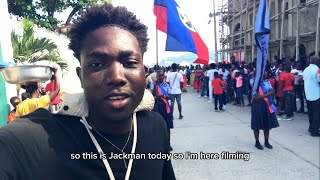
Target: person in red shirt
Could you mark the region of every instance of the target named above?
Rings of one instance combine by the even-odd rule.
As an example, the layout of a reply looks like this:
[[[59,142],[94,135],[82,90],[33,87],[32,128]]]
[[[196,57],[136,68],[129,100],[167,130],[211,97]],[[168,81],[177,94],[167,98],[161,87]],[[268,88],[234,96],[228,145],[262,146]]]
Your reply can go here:
[[[218,72],[214,72],[214,79],[212,81],[213,91],[214,97],[215,111],[218,112],[218,100],[219,102],[219,110],[222,111],[223,109],[222,97],[223,91],[222,86],[223,82],[222,81],[219,77],[219,76]]]
[[[285,110],[287,117],[284,119],[282,120],[292,120],[294,116],[293,112],[294,110],[295,98],[294,91],[294,76],[291,72],[291,67],[290,65],[286,65],[285,68],[285,72],[280,76],[279,83],[281,91],[283,92],[285,104]]]
[[[54,100],[50,102],[50,106],[49,108],[51,112],[53,112],[57,111],[57,104],[61,103],[62,102],[61,99],[60,92],[55,98]],[[50,81],[51,82],[47,84],[44,90],[46,92],[53,92],[54,90],[54,78],[53,75]]]

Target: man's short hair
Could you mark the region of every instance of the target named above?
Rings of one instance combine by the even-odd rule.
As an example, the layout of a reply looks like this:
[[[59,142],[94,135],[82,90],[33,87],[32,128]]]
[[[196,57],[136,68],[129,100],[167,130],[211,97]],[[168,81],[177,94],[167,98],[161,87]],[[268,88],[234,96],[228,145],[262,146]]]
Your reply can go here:
[[[288,63],[286,66],[285,64],[285,71],[287,72],[291,72],[291,67]]]
[[[74,51],[74,55],[80,62],[80,52],[82,48],[84,39],[85,39],[87,34],[94,31],[99,28],[111,26],[118,27],[122,29],[127,30],[133,34],[136,38],[139,44],[142,54],[146,52],[147,48],[147,44],[149,40],[147,37],[147,27],[139,21],[133,13],[128,11],[125,7],[114,7],[110,4],[107,3],[102,5],[95,5],[88,7],[80,17],[73,21],[73,25],[71,26],[70,31],[68,35],[70,40],[69,48]]]
[[[211,69],[215,69],[216,68],[216,64],[214,63],[210,63],[209,65]]]
[[[178,68],[178,65],[175,63],[172,64],[172,69],[175,70],[179,69]]]
[[[315,55],[314,55],[310,57],[310,63],[315,64],[319,63],[319,57]]]

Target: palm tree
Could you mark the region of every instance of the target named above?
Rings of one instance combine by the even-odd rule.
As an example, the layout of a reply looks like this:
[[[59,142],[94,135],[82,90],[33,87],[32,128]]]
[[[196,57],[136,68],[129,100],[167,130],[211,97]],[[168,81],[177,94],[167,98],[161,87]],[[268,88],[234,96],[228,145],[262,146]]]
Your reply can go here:
[[[61,68],[64,73],[67,69],[67,62],[61,58],[56,44],[49,39],[45,38],[39,38],[34,36],[34,25],[31,21],[27,19],[22,20],[23,35],[19,36],[14,30],[11,34],[11,38],[13,49],[13,57],[15,63],[33,63],[38,61],[47,60],[59,64]]]

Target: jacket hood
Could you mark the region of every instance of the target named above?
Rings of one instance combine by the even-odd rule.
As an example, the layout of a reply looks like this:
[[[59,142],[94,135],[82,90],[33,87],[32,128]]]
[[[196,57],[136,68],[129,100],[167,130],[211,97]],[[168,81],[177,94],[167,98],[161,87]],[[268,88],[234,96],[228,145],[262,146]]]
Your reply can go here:
[[[63,101],[60,105],[60,107],[57,113],[57,114],[74,116],[81,117],[88,117],[89,114],[89,110],[87,102],[84,93],[77,93],[75,94],[70,94],[65,96]],[[134,113],[139,111],[146,110],[152,110],[154,106],[154,98],[150,91],[145,89],[143,99],[134,111]]]

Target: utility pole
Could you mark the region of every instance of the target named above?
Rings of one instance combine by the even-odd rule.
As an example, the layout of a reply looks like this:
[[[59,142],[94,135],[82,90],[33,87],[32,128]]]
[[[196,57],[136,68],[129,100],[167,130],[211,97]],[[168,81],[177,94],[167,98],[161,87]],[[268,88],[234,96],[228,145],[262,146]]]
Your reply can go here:
[[[218,53],[217,48],[218,50],[217,45],[217,39],[216,24],[216,15],[215,6],[215,2],[214,2],[215,0],[212,1],[213,5],[213,11],[214,25],[214,31],[215,45],[215,63],[218,63]]]
[[[249,7],[248,3],[249,5],[249,0],[247,0],[246,3],[246,14],[245,18],[246,16],[245,21],[245,28],[244,43],[244,50],[245,62],[247,58],[247,52],[246,54],[247,48],[247,29],[248,25],[247,27],[248,21],[248,5]]]
[[[251,62],[253,62],[255,57],[254,58],[255,50],[255,27],[256,11],[256,2],[252,2],[254,3],[253,13],[253,17],[252,28],[253,29],[252,32],[252,40],[251,45],[252,43],[251,49],[252,47],[251,51],[252,49],[252,57]]]
[[[281,23],[280,42],[280,53],[279,57],[280,56],[279,58],[281,59],[283,55],[283,40],[284,36],[283,38],[284,33],[283,32],[284,26],[285,10],[285,0],[282,0],[282,10]]]
[[[316,36],[316,46],[315,48],[316,56],[318,52],[319,54],[320,48],[320,0],[319,0],[318,5],[318,16],[317,21]]]
[[[221,16],[221,42],[222,48],[221,50],[222,54],[221,52],[222,61],[226,60],[225,59],[225,54],[224,49],[225,51],[224,40],[224,28],[223,15],[221,14],[220,18]],[[224,9],[223,10],[224,3],[224,2],[225,1],[221,0],[221,13],[222,13]]]
[[[243,3],[244,2],[240,1],[240,17],[239,15],[240,19],[240,36],[239,40],[240,48],[239,55],[240,57],[239,62],[241,62],[242,58],[242,32],[243,28],[242,21],[242,17]]]
[[[235,0],[232,0],[232,5],[233,3],[232,8],[232,12],[233,10],[232,15],[232,26],[231,30],[232,34],[230,33],[232,38],[231,41],[231,47],[229,48],[232,48],[232,53],[234,49],[234,37],[235,23],[236,7],[236,5]],[[232,56],[230,53],[230,57]]]
[[[299,38],[300,34],[300,28],[299,23],[300,25],[299,21],[300,15],[300,0],[296,0],[297,5],[297,9],[296,22],[297,20],[296,25],[296,52],[295,57],[296,55],[295,61],[298,61],[299,59],[299,52],[300,36]]]

